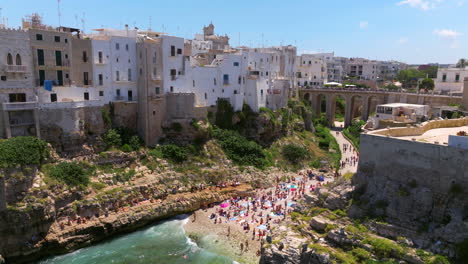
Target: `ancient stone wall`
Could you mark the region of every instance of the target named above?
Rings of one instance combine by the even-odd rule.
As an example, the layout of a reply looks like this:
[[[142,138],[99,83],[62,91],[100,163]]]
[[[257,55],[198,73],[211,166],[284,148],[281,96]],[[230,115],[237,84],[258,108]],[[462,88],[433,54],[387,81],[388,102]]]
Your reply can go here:
[[[375,135],[382,135],[394,137],[411,136],[416,136],[424,134],[427,131],[432,129],[454,127],[459,127],[468,125],[468,118],[461,118],[459,119],[435,120],[433,120],[423,123],[419,126],[402,127],[386,129],[377,130],[369,133]]]
[[[138,114],[138,104],[135,102],[125,102],[121,101],[123,102],[114,102],[113,105],[113,125],[117,127],[126,127],[132,129],[132,130],[137,131]]]
[[[382,217],[388,222],[430,234],[432,241],[440,241],[447,244],[458,243],[468,238],[468,196],[468,150],[461,149],[440,145],[409,141],[373,135],[361,134],[360,159],[357,173],[353,178],[353,184],[356,189],[352,207],[349,211],[352,216],[367,216]]]

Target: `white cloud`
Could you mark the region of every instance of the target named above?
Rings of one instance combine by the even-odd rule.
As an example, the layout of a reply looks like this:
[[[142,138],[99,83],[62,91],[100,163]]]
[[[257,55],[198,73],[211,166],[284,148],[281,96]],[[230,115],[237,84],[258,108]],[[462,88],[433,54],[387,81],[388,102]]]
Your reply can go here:
[[[461,35],[462,35],[461,33],[454,30],[448,29],[440,29],[442,30],[437,29],[435,31],[434,29],[434,34],[438,35],[440,37],[444,38],[455,39]]]
[[[396,43],[401,44],[406,44],[408,42],[408,38],[404,37],[402,37],[396,41],[398,42]]]
[[[359,27],[362,29],[363,29],[367,28],[369,24],[368,21],[362,21],[359,23]]]
[[[437,3],[440,3],[444,1],[445,0],[403,0],[399,2],[396,4],[400,6],[402,5],[406,5],[414,8],[418,8],[425,11],[435,8]]]
[[[457,48],[460,46],[459,43],[458,37],[462,35],[463,34],[454,30],[448,29],[440,29],[442,30],[437,29],[435,30],[434,29],[434,34],[435,34],[441,38],[445,39],[445,40],[449,41],[450,44],[449,45],[450,48]]]

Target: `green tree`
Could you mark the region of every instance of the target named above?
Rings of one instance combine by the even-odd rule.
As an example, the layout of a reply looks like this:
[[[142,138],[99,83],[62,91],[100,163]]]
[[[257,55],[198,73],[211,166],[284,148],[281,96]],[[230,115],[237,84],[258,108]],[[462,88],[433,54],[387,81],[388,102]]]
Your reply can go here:
[[[437,78],[437,76],[438,66],[430,66],[420,71],[426,74],[428,78]]]
[[[409,69],[405,70],[402,70],[398,73],[397,78],[402,84],[403,87],[406,88],[415,87],[419,78],[425,78],[426,74],[416,69]]]
[[[10,168],[18,166],[31,165],[41,165],[44,161],[49,155],[49,149],[46,142],[35,137],[14,137],[9,139],[4,140],[0,140],[0,168]]]
[[[115,129],[109,129],[105,135],[104,133],[103,139],[106,144],[108,148],[113,147],[120,147],[122,144],[122,140],[121,136],[117,130]]]
[[[303,147],[298,145],[292,144],[287,144],[282,147],[282,154],[285,159],[292,163],[297,163],[302,161],[308,157],[309,155],[308,151]]]
[[[435,86],[433,79],[429,78],[425,78],[425,80],[424,78],[420,84],[420,88],[422,89],[433,90]]]
[[[462,58],[460,59],[459,60],[456,65],[457,68],[466,68],[464,67],[468,66],[468,61],[466,59]]]
[[[86,187],[90,182],[90,177],[94,170],[92,167],[84,163],[70,162],[62,162],[53,167],[46,173],[52,178],[54,178],[64,183],[69,186],[79,186]]]
[[[387,90],[395,91],[400,89],[401,88],[393,84],[389,84],[384,87],[383,88]]]

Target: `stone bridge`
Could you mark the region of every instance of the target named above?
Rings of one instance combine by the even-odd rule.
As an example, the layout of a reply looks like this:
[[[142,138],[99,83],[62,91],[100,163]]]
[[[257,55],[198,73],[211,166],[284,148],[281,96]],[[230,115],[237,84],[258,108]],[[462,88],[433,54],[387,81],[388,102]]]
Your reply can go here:
[[[326,116],[331,126],[335,123],[336,99],[341,96],[345,102],[345,113],[344,120],[345,126],[349,126],[356,115],[357,110],[360,106],[362,120],[367,120],[370,114],[374,111],[377,104],[398,103],[419,104],[428,105],[432,107],[445,106],[449,104],[462,104],[462,96],[450,96],[418,93],[408,93],[361,89],[342,89],[319,88],[315,89],[301,89],[300,94],[301,98],[310,102],[315,115],[319,116],[321,112],[322,99],[326,101]]]

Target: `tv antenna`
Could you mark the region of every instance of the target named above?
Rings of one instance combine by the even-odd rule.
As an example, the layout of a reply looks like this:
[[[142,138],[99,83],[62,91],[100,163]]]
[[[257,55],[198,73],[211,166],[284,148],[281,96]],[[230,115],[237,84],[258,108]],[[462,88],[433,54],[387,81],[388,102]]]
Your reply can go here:
[[[85,30],[85,12],[83,12],[81,20],[82,26],[82,31],[84,34]]]
[[[59,27],[61,27],[61,17],[60,4],[61,0],[57,0],[58,15]]]
[[[152,16],[150,16],[149,19],[149,26],[148,31],[152,31]]]

